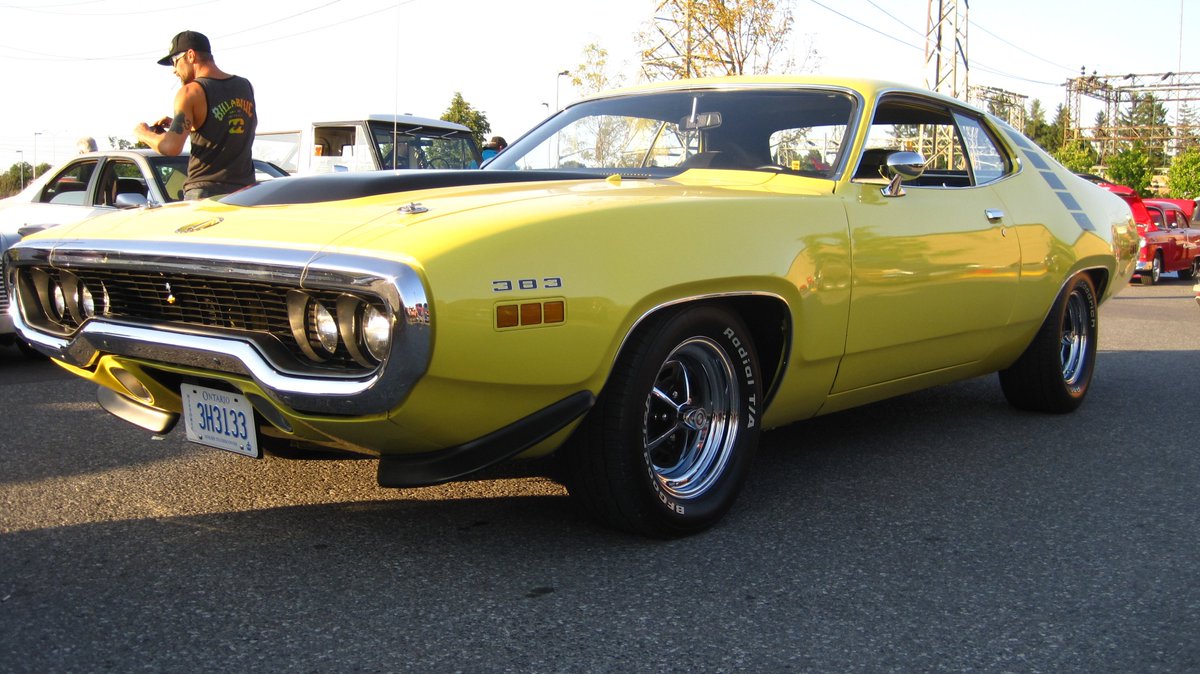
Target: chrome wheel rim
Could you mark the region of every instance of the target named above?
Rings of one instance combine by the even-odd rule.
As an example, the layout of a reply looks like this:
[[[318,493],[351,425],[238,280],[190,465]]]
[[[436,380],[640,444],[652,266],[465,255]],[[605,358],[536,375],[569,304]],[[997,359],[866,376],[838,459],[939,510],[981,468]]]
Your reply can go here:
[[[645,415],[643,421],[643,447],[652,478],[661,492],[677,499],[695,499],[710,490],[724,472],[737,439],[740,404],[733,362],[717,343],[705,337],[696,337],[683,342],[670,353],[661,366],[645,402]]]
[[[1090,337],[1090,317],[1087,303],[1081,292],[1073,292],[1068,299],[1063,325],[1060,343],[1060,354],[1063,378],[1066,384],[1075,385],[1084,374]]]

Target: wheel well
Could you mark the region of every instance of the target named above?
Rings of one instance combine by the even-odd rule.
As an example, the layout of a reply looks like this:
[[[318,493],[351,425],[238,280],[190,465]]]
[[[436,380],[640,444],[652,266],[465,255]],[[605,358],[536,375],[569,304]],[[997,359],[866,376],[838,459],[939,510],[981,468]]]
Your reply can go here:
[[[1085,273],[1089,276],[1096,291],[1098,297],[1103,297],[1109,282],[1109,276],[1106,269],[1099,268],[1085,269]]]
[[[646,318],[664,311],[677,311],[683,308],[704,304],[722,307],[735,313],[743,320],[752,335],[762,370],[764,399],[769,404],[785,365],[785,359],[792,333],[790,314],[784,301],[778,297],[757,295],[747,295],[697,299],[683,303],[663,306],[643,318],[643,325]]]

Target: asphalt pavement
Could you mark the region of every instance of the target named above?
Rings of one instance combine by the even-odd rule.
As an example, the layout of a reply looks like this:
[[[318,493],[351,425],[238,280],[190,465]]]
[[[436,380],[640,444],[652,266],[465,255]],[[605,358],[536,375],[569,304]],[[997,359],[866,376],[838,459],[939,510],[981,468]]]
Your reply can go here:
[[[1090,396],[1077,413],[1053,417],[1010,409],[992,375],[769,431],[739,504],[714,530],[667,543],[606,531],[575,513],[561,487],[543,478],[503,476],[411,491],[379,489],[373,461],[258,461],[188,444],[180,431],[157,439],[102,412],[89,385],[9,347],[0,352],[0,668],[4,672],[178,671],[301,672],[1200,672],[1200,427],[1200,313],[1188,284],[1169,276],[1158,287],[1131,287],[1101,309],[1100,356]]]

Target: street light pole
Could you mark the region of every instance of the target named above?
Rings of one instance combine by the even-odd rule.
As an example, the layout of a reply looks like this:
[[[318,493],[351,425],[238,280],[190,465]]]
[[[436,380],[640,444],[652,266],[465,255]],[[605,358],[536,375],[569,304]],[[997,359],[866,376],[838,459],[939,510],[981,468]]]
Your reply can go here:
[[[37,142],[38,138],[41,134],[41,132],[33,132],[33,158],[32,177],[35,178],[37,177]]]
[[[558,73],[556,77],[556,90],[555,109],[556,111],[560,109],[559,98],[559,84],[562,77],[566,76],[570,76],[569,71],[565,70]]]

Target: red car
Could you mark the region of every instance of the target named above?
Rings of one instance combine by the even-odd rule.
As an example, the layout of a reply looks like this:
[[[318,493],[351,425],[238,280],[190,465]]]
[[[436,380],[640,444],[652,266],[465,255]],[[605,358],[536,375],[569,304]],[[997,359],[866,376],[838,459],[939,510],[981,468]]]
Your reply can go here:
[[[1189,279],[1200,275],[1200,229],[1189,227],[1188,218],[1182,209],[1170,200],[1152,199],[1143,200],[1135,191],[1127,186],[1102,182],[1097,184],[1123,198],[1130,206],[1138,230],[1140,247],[1134,278],[1139,279],[1143,285],[1152,285],[1158,282],[1163,272],[1178,272],[1181,279]]]
[[[1168,202],[1177,206],[1182,210],[1187,217],[1188,222],[1194,227],[1200,226],[1200,213],[1198,213],[1197,204],[1197,200],[1185,199],[1164,198],[1153,200],[1156,201]]]
[[[1147,274],[1141,274],[1143,284],[1156,282],[1161,272],[1178,271],[1180,279],[1189,279],[1200,276],[1200,230],[1193,226],[1187,213],[1175,200],[1157,199],[1146,199],[1142,200],[1154,226],[1162,234],[1155,236],[1148,233],[1145,237],[1148,243],[1143,249],[1151,258],[1151,281],[1147,282]],[[1141,255],[1139,255],[1139,269],[1141,266]]]

